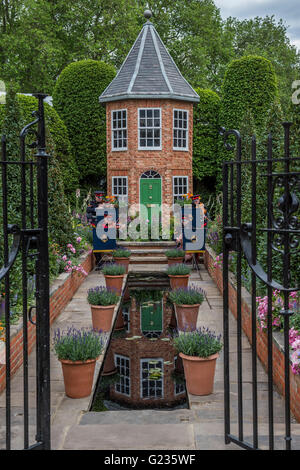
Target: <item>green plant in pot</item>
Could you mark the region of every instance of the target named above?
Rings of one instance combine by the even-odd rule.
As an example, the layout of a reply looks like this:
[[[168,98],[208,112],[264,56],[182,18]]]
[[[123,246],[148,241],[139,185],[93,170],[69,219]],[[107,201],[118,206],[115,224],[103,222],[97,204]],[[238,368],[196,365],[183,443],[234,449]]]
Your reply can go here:
[[[126,272],[127,274],[128,272],[128,268],[130,263],[130,259],[131,251],[127,249],[121,248],[116,248],[118,249],[114,250],[112,254],[113,256],[114,261],[118,264],[125,266]]]
[[[93,328],[99,331],[108,332],[110,331],[112,323],[113,315],[115,307],[119,300],[120,296],[116,292],[106,288],[102,286],[98,286],[88,290],[87,300],[91,307],[92,320]]]
[[[176,315],[178,328],[181,330],[186,329],[192,330],[196,328],[197,320],[198,316],[199,308],[203,301],[204,301],[205,295],[204,291],[200,288],[193,286],[185,288],[178,288],[174,290],[169,293],[169,299],[175,306]]]
[[[54,350],[62,366],[66,395],[71,398],[81,398],[91,395],[96,360],[101,354],[103,350],[103,337],[99,332],[93,329],[77,329],[72,327],[64,332],[59,329],[55,330],[53,340]]]
[[[188,286],[189,278],[191,270],[191,269],[188,265],[177,263],[179,264],[174,264],[169,266],[166,271],[168,275],[170,280],[170,284],[172,289],[180,288],[184,288]]]
[[[187,389],[190,394],[195,395],[210,395],[213,391],[214,379],[215,373],[216,361],[222,348],[221,335],[218,336],[213,332],[207,328],[199,328],[192,331],[179,331],[173,338],[173,344],[182,359],[183,363]]]
[[[122,265],[114,263],[108,263],[102,268],[102,272],[105,278],[106,283],[106,287],[111,290],[116,292],[119,295],[121,295],[124,276],[126,271],[126,268]]]
[[[165,254],[168,260],[168,264],[169,266],[175,264],[182,263],[184,259],[185,255],[185,253],[183,250],[174,248],[176,249],[171,249],[166,251]]]

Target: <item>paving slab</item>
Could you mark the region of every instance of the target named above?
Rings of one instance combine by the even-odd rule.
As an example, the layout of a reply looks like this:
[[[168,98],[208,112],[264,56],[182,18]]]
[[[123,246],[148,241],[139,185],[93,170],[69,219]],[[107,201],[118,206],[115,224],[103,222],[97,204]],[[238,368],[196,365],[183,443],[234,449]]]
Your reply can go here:
[[[118,425],[79,425],[72,427],[67,434],[64,442],[63,449],[68,450],[138,450],[143,449],[152,450],[188,450],[195,449],[194,432],[193,424],[164,424],[154,425],[150,424],[144,425],[140,425],[119,423]]]

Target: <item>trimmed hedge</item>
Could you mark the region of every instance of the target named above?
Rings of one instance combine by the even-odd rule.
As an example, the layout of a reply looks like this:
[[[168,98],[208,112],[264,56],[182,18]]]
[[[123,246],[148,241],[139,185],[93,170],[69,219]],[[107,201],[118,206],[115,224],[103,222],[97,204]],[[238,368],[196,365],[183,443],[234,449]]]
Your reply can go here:
[[[220,124],[227,128],[239,128],[246,111],[250,111],[254,117],[255,125],[258,127],[264,125],[266,115],[270,107],[278,95],[277,80],[274,68],[271,62],[263,57],[257,56],[246,56],[232,61],[229,65],[226,71],[222,87],[222,97],[220,115]]]
[[[220,97],[214,92],[208,89],[196,88],[195,90],[198,94],[200,98],[200,102],[194,108],[193,157],[193,173],[195,178],[200,181],[207,177],[216,176],[216,159],[217,151],[218,129],[218,124],[220,104]]]
[[[219,124],[227,130],[232,129],[240,130],[244,124],[245,116],[252,115],[253,123],[258,133],[262,135],[265,131],[266,119],[270,109],[278,97],[277,79],[274,68],[271,62],[263,57],[249,55],[232,61],[229,65],[226,71],[222,87],[221,103],[220,107]],[[235,151],[229,151],[224,148],[223,138],[219,138],[218,167],[218,185],[220,188],[222,175],[222,161],[227,160],[235,159]],[[232,142],[235,143],[235,139],[232,136]]]
[[[104,62],[92,60],[84,60],[69,64],[62,72],[59,77],[55,86],[53,94],[53,103],[60,116],[66,124],[80,174],[80,180],[81,186],[88,187],[98,187],[100,176],[106,176],[106,119],[105,108],[99,102],[99,97],[115,76],[115,70],[113,66],[105,64]]]
[[[45,123],[48,135],[51,139],[54,153],[58,159],[63,181],[65,194],[70,201],[74,201],[75,192],[79,184],[79,174],[73,153],[66,126],[59,116],[55,109],[48,104],[44,102],[45,116]],[[28,123],[33,120],[32,113],[37,107],[38,100],[32,96],[23,95],[17,94],[17,100],[19,107],[20,118],[24,123]],[[5,114],[5,106],[0,104],[0,128],[2,128]],[[17,130],[20,132],[21,128]]]
[[[53,107],[46,103],[44,104],[45,114],[45,124],[52,139],[55,154],[59,162],[66,196],[73,201],[76,189],[78,188],[79,182],[79,174],[72,149],[66,126]],[[25,122],[30,122],[32,110],[33,109],[37,108],[37,98],[30,96],[19,95],[18,99],[23,117]]]

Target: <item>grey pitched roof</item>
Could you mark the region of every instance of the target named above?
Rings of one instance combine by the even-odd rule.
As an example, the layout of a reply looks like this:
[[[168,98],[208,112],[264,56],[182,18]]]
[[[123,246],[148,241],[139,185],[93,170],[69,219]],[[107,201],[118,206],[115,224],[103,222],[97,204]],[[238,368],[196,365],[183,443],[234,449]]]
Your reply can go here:
[[[147,21],[141,31],[115,78],[103,92],[99,99],[100,102],[107,102],[125,99],[144,98],[162,98],[196,102],[200,101],[198,95],[183,77],[172,58],[168,52],[152,23]]]

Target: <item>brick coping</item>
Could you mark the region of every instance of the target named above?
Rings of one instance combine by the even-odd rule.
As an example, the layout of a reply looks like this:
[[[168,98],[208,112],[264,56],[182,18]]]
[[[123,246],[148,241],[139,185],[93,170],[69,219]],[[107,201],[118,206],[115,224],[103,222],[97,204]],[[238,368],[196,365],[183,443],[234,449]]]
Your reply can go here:
[[[280,394],[284,397],[284,336],[282,332],[278,331],[273,331],[273,382],[277,387]],[[251,333],[252,329],[251,322],[251,294],[242,286],[241,298],[242,310],[242,327],[251,345]],[[212,248],[207,246],[204,256],[204,263],[208,271],[221,293],[223,292],[223,273],[220,267],[215,268],[213,264],[216,256]],[[300,422],[300,376],[293,374],[290,366],[291,410],[298,422]],[[257,329],[257,355],[267,371],[267,332]],[[236,291],[236,279],[233,273],[229,272],[229,293],[229,307],[232,314],[236,317],[235,309],[236,307],[235,297]]]

